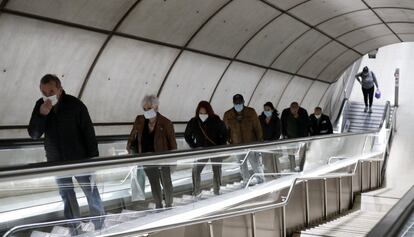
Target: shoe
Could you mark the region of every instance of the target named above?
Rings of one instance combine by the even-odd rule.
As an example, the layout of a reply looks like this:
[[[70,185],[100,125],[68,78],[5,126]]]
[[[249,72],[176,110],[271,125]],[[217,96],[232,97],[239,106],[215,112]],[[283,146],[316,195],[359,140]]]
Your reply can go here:
[[[365,107],[364,110],[365,113],[368,112],[368,107]]]
[[[257,185],[258,183],[258,182],[257,178],[252,178],[254,179],[251,179],[248,185],[251,186]]]
[[[370,113],[372,113],[372,108],[370,107],[368,111]]]

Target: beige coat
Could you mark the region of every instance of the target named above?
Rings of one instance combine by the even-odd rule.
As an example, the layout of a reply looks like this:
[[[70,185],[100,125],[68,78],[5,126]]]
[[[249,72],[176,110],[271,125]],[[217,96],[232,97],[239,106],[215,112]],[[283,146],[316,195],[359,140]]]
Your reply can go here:
[[[223,119],[229,132],[229,140],[230,144],[243,144],[255,142],[263,141],[262,128],[259,120],[257,114],[253,108],[248,107],[244,107],[241,113],[241,117],[240,122],[237,118],[237,113],[233,108],[225,112]]]

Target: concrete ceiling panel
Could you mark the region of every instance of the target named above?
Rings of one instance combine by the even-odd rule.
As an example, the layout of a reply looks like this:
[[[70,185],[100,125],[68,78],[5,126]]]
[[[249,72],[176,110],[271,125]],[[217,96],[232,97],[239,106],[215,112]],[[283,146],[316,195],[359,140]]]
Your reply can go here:
[[[299,103],[300,103],[308,90],[312,84],[313,81],[311,80],[295,76],[291,81],[282,95],[281,99],[278,105],[275,105],[279,111],[284,111],[282,110],[288,107],[289,107],[291,103],[295,101]]]
[[[306,0],[288,0],[290,1],[282,0],[268,0],[266,1],[284,10],[287,10],[302,3],[308,1]]]
[[[340,16],[319,25],[318,28],[329,35],[333,37],[338,37],[338,36],[355,29],[374,24],[380,24],[381,20],[370,10],[363,10],[361,11],[354,12],[344,15]]]
[[[229,61],[190,52],[184,52],[175,65],[167,80],[163,90],[160,96],[161,111],[173,121],[187,121],[194,116],[194,112],[200,100],[209,100],[214,89],[217,83],[227,66]]]
[[[376,37],[384,35],[392,34],[392,32],[383,24],[378,24],[380,25],[375,25],[363,28],[353,31],[338,38],[338,40],[351,47],[353,47],[361,43]]]
[[[325,92],[328,88],[330,84],[321,82],[315,81],[310,88],[306,95],[301,104],[301,107],[305,108],[308,111],[309,115],[313,113],[314,112],[314,108],[318,106],[321,99]]]
[[[414,40],[414,33],[412,34],[399,34],[399,36],[403,41],[408,42],[413,42]]]
[[[167,1],[163,0],[143,0],[138,5],[130,14],[120,27],[119,31],[124,33],[167,43],[183,46],[204,22],[228,1],[224,0],[171,0]]]
[[[222,79],[213,97],[211,102],[214,110],[221,116],[223,116],[224,112],[233,107],[232,99],[234,94],[242,94],[247,104],[248,100],[251,96],[256,85],[263,74],[265,69],[236,62],[235,61],[230,67]]]
[[[320,79],[329,82],[333,82],[338,79],[339,73],[345,70],[348,66],[362,56],[360,56],[360,55],[351,50],[348,50],[348,51],[344,53],[339,57],[334,60],[329,66],[324,69],[318,77],[318,79]]]
[[[179,50],[167,47],[119,37],[114,37],[108,44],[105,50],[102,54],[91,76],[82,98],[89,109],[91,116],[95,118],[95,122],[132,122],[138,113],[142,113],[141,101],[145,94],[153,94],[157,92],[170,66],[175,58],[178,54]]]
[[[348,1],[340,0],[312,0],[314,1],[309,1],[289,11],[292,13],[292,14],[309,23],[312,25],[316,25],[324,21],[336,16],[349,12],[364,9],[368,9],[361,0],[346,0]]]
[[[389,26],[395,33],[400,34],[409,34],[414,33],[414,23],[388,23]]]
[[[58,25],[16,16],[5,14],[0,15],[0,80],[3,84],[0,88],[0,93],[2,101],[0,108],[0,125],[23,125],[28,124],[33,107],[37,99],[41,97],[39,89],[39,81],[46,73],[55,74],[62,80],[62,84],[67,93],[77,95],[89,68],[105,39],[106,35],[96,33]]]
[[[290,43],[307,30],[310,28],[302,23],[287,15],[282,15],[266,27],[249,42],[239,55],[238,58],[247,61],[262,65],[269,66],[274,59],[275,55],[279,55]]]
[[[245,0],[240,0],[232,2],[216,15],[195,37],[189,45],[190,48],[211,53],[228,57],[234,57],[246,41],[251,37],[263,26],[273,18],[280,14],[280,12],[259,1]]]
[[[38,15],[46,17],[79,24],[108,30],[112,30],[118,22],[133,4],[134,4],[135,0],[104,0],[106,1],[98,0],[29,0],[31,1],[23,0],[11,0],[6,6],[7,9]]]
[[[327,37],[314,30],[311,30],[306,33],[300,38],[288,47],[277,59],[273,64],[272,67],[290,72],[295,73],[306,60],[309,57],[317,50],[331,40]]]
[[[260,82],[255,92],[252,97],[250,104],[251,107],[255,108],[258,113],[263,110],[263,104],[268,101],[270,101],[276,106],[280,99],[285,88],[291,79],[292,77],[291,75],[271,70],[268,70],[264,77]]]
[[[345,47],[339,44],[334,41],[332,41],[332,42],[328,44],[321,49],[308,60],[299,71],[299,74],[314,77],[316,78],[321,72],[324,68],[326,66],[334,60],[338,56],[346,51]]]
[[[382,9],[376,9],[375,10],[380,17],[386,22],[414,22],[414,9],[400,9],[386,8]]]
[[[398,38],[393,34],[389,35],[387,35],[378,37],[364,42],[354,47],[355,49],[363,54],[369,53],[371,51],[386,45],[388,45],[400,42]]]
[[[372,7],[395,7],[410,8],[414,8],[414,1],[410,0],[366,0],[367,4]]]

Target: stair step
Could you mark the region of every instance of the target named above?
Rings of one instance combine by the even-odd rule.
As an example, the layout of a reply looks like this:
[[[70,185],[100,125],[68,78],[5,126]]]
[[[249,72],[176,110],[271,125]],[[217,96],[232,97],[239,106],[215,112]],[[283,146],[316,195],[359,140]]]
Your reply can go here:
[[[54,226],[51,232],[52,235],[66,236],[70,236],[71,234],[71,230],[69,228],[60,226]]]

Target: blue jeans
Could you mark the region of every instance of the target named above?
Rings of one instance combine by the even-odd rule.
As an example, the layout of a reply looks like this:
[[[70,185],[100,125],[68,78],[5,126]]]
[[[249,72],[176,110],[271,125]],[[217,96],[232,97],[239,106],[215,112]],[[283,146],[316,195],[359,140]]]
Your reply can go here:
[[[65,177],[56,179],[59,189],[59,194],[60,194],[64,204],[64,215],[66,219],[73,219],[81,217],[80,212],[79,206],[74,188],[72,177]],[[87,175],[83,176],[74,176],[80,185],[87,199],[91,216],[100,216],[105,215],[105,213],[102,201],[95,183],[91,183],[92,175]],[[101,229],[104,220],[100,218],[93,221],[96,229]]]

